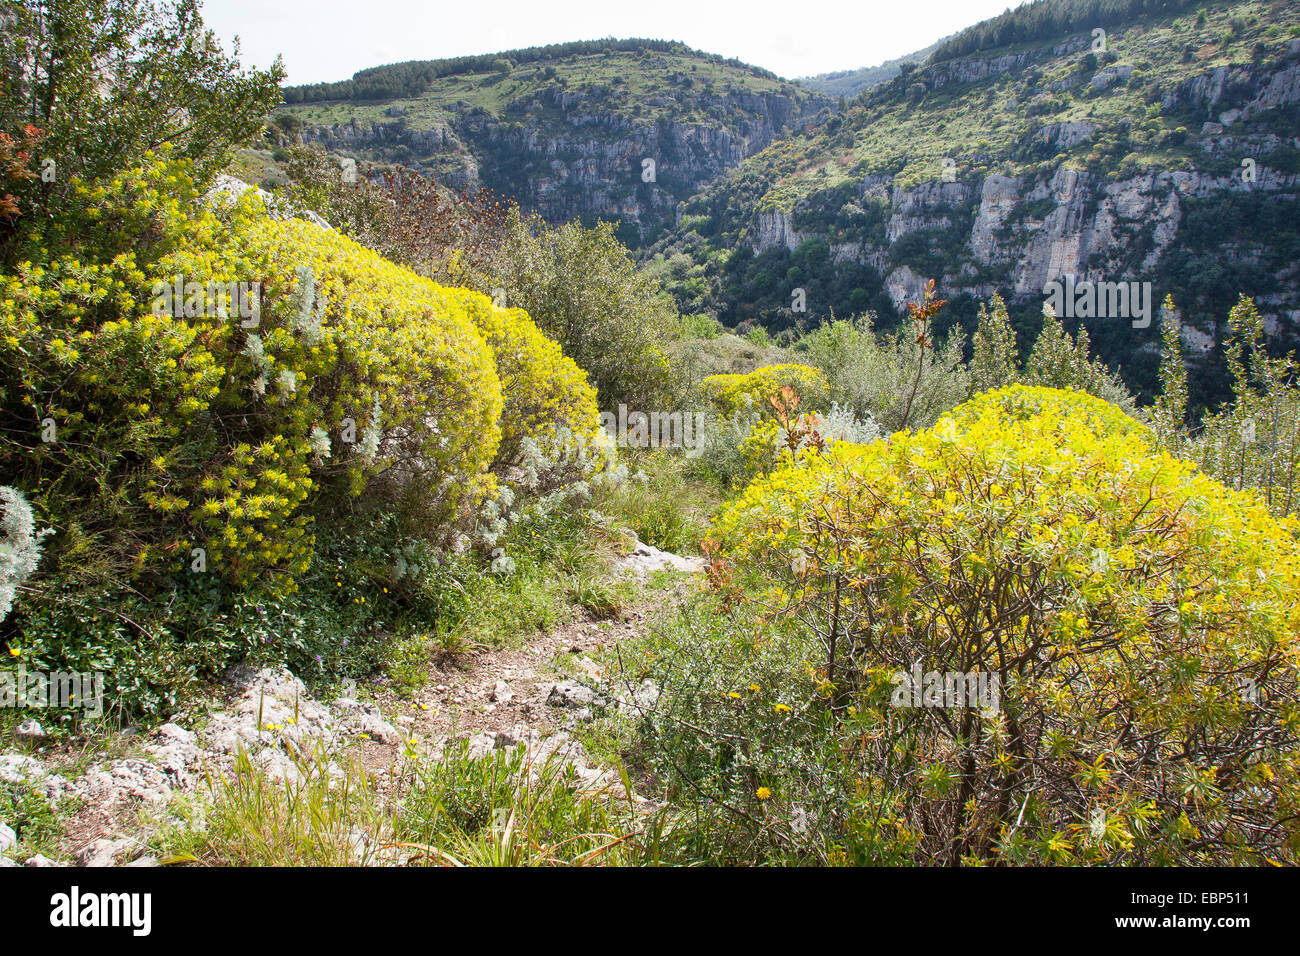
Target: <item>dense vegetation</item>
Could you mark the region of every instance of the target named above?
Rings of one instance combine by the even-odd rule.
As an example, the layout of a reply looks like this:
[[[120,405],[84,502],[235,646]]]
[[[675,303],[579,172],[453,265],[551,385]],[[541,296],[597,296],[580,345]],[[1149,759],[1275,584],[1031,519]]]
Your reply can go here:
[[[1294,652],[1298,571],[1294,523],[1276,523],[1256,497],[1234,493],[1156,448],[1150,431],[1108,404],[1076,393],[1014,385],[960,406],[930,430],[864,446],[837,443],[828,454],[809,453],[747,489],[718,519],[714,574],[759,589],[758,604],[774,609],[757,633],[715,647],[702,674],[687,642],[688,673],[653,670],[677,690],[651,737],[666,777],[690,801],[697,789],[714,796],[723,851],[853,862],[1232,863],[1292,860],[1299,834],[1289,822],[1295,791],[1295,671],[1282,662]],[[956,709],[899,707],[895,675],[912,670],[993,674],[1002,695],[993,708],[966,700]],[[1268,686],[1262,706],[1242,698],[1245,685]]]
[[[949,60],[994,48],[1020,44],[1063,39],[1071,33],[1124,25],[1139,17],[1164,17],[1195,5],[1195,0],[1063,0],[1036,0],[1011,9],[996,17],[964,30],[939,45],[933,56],[934,61]]]
[[[0,282],[0,470],[21,495],[7,513],[31,506],[42,529],[39,586],[28,568],[7,584],[25,595],[2,623],[9,654],[31,669],[111,669],[118,717],[169,712],[194,679],[257,650],[329,676],[365,672],[381,648],[415,628],[450,627],[466,613],[447,609],[444,588],[465,589],[466,577],[517,566],[505,546],[510,523],[557,489],[585,487],[609,463],[598,445],[596,394],[583,371],[519,309],[499,306],[480,293],[436,284],[323,226],[290,217],[254,196],[207,192],[222,159],[257,129],[267,103],[237,120],[224,96],[232,83],[246,83],[251,96],[274,76],[241,74],[217,50],[210,85],[184,88],[193,109],[186,123],[166,95],[121,115],[134,145],[43,184],[35,170],[45,130],[28,124],[25,134],[39,146],[13,154],[10,230],[1,254],[9,266]],[[69,79],[91,69],[101,48],[129,47],[153,69],[154,33],[132,34],[137,14],[120,10],[63,64],[56,58],[46,83],[23,87],[74,149],[93,139],[95,117],[75,108],[84,90]],[[62,7],[30,22],[29,52],[89,11]],[[155,24],[162,37],[196,29],[184,7]],[[17,546],[36,535],[30,515],[7,530]]]

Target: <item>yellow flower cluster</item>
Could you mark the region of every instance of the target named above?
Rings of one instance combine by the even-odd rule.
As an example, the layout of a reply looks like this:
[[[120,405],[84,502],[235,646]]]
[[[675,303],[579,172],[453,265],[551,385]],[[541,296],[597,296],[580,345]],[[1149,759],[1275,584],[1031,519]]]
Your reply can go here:
[[[756,575],[770,602],[812,621],[839,618],[859,622],[859,668],[905,671],[921,658],[929,670],[1002,675],[1002,709],[1017,715],[1015,732],[996,714],[988,715],[988,738],[962,772],[979,774],[975,792],[996,793],[1015,747],[1043,753],[1022,785],[1089,788],[1086,772],[1103,754],[1114,770],[1106,787],[1106,814],[1137,832],[1139,808],[1154,806],[1170,826],[1182,810],[1183,792],[1169,786],[1170,776],[1204,760],[1232,763],[1234,793],[1221,798],[1207,784],[1198,820],[1211,820],[1220,798],[1247,821],[1232,840],[1300,811],[1300,559],[1300,522],[1274,519],[1258,495],[1234,491],[1157,448],[1146,426],[1099,399],[1074,392],[1017,385],[978,396],[928,430],[862,446],[839,443],[755,481],[715,522],[716,557]],[[1101,860],[1120,849],[1102,835],[1070,859]],[[938,720],[928,724],[936,753],[957,747]],[[1050,817],[1064,802],[1039,808],[1045,834],[1066,827],[1070,820]],[[1300,840],[1290,822],[1280,840]]]
[[[301,220],[274,220],[252,192],[231,205],[215,206],[196,194],[186,166],[163,156],[99,186],[75,185],[88,210],[85,223],[50,225],[41,261],[22,262],[0,279],[0,363],[16,371],[3,384],[34,418],[31,434],[0,437],[0,464],[32,471],[28,482],[62,527],[81,524],[101,529],[99,543],[133,574],[176,571],[201,547],[209,569],[241,583],[270,572],[301,573],[312,557],[312,519],[364,493],[368,504],[405,509],[415,532],[433,536],[475,507],[493,487],[492,463],[508,460],[525,437],[546,438],[562,427],[589,437],[599,425],[595,394],[583,372],[519,310],[499,310],[480,294],[438,286],[333,231]],[[198,308],[159,305],[158,289],[178,285],[197,292]],[[39,424],[52,419],[58,441],[42,441]]]
[[[790,363],[765,366],[747,374],[721,374],[707,377],[700,385],[704,395],[723,416],[730,416],[749,402],[763,415],[771,418],[775,413],[768,401],[769,397],[778,395],[788,386],[799,399],[799,412],[808,412],[824,408],[828,398],[829,386],[824,375],[819,369],[799,364]]]
[[[501,421],[501,439],[496,461],[509,464],[517,457],[523,437],[533,437],[541,441],[565,430],[589,443],[594,440],[600,426],[595,389],[589,384],[587,374],[552,340],[546,337],[522,308],[500,309],[481,293],[463,289],[441,289],[450,307],[464,309],[492,350],[503,392],[504,408]]]

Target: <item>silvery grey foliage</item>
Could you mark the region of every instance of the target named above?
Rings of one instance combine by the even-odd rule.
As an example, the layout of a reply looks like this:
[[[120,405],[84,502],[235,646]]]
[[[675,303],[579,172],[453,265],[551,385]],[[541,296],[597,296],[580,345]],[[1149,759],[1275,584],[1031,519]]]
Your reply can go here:
[[[375,395],[373,402],[369,420],[358,449],[359,453],[368,461],[372,461],[378,454],[382,432],[382,409],[378,395]]]
[[[760,419],[760,414],[752,399],[746,396],[742,405],[728,418],[710,416],[698,436],[698,455],[690,460],[692,469],[710,474],[729,486],[738,483],[746,474],[746,464],[741,448]]]
[[[301,334],[307,345],[314,346],[320,342],[324,314],[327,304],[326,300],[318,294],[313,272],[308,266],[300,266],[297,272],[299,280],[299,310],[295,320],[295,327]]]
[[[263,340],[259,334],[249,334],[243,352],[257,367],[260,374],[253,384],[253,390],[256,395],[264,395],[271,366],[271,359],[265,353]]]
[[[332,448],[330,436],[321,426],[314,426],[309,436],[309,443],[313,453],[323,459],[331,457]]]
[[[881,430],[869,414],[859,419],[852,408],[843,407],[833,402],[831,407],[826,413],[817,413],[819,434],[829,443],[844,441],[859,444],[868,444],[881,437]]]
[[[4,620],[12,608],[17,588],[35,572],[41,553],[41,543],[50,530],[36,532],[33,511],[21,492],[9,486],[0,486],[0,621]]]
[[[595,485],[616,485],[628,479],[627,466],[617,462],[613,440],[601,429],[592,439],[561,427],[554,434],[540,438],[529,436],[522,440],[519,464],[508,470],[496,492],[480,509],[474,535],[476,544],[490,551],[492,572],[507,574],[514,572],[515,563],[498,541],[512,523],[526,516],[536,519],[545,517],[565,505],[586,500]]]

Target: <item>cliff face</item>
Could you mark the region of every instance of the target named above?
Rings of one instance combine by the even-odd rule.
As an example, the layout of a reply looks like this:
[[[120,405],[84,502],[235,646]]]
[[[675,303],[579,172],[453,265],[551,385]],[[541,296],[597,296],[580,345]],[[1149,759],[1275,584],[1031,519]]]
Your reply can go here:
[[[1131,177],[1110,179],[1060,165],[1048,175],[1007,176],[998,174],[952,183],[928,183],[910,188],[897,187],[888,176],[866,177],[858,189],[859,201],[882,203],[889,214],[882,227],[858,236],[840,229],[833,237],[808,226],[796,227],[802,212],[763,211],[755,213],[745,239],[756,254],[778,249],[792,252],[810,240],[827,240],[835,263],[867,265],[881,275],[885,292],[896,309],[919,299],[928,277],[908,263],[898,263],[890,251],[907,236],[952,235],[955,226],[961,243],[948,258],[953,267],[935,277],[940,293],[949,298],[967,295],[984,301],[997,291],[1020,303],[1042,298],[1044,285],[1068,275],[1093,282],[1123,277],[1141,281],[1159,280],[1165,255],[1178,243],[1189,201],[1214,202],[1228,197],[1300,204],[1300,176],[1256,164],[1252,182],[1239,173],[1146,169]],[[1284,325],[1300,332],[1300,270],[1279,270],[1273,288],[1254,290],[1272,332]],[[1222,266],[1256,266],[1267,235],[1229,235],[1227,223],[1220,252]],[[1216,345],[1216,330],[1213,320],[1206,334],[1189,331],[1188,337],[1202,352]],[[1207,141],[1207,152],[1230,145]]]
[[[382,118],[303,126],[302,139],[334,152],[375,159],[394,159],[431,172],[458,188],[486,187],[551,221],[621,219],[626,239],[637,242],[674,225],[677,205],[731,168],[812,121],[831,102],[823,95],[793,88],[768,90],[683,88],[681,76],[659,95],[635,98],[622,84],[596,83],[580,86],[541,85],[509,100],[496,112],[459,102],[435,124],[421,124],[391,109]]]

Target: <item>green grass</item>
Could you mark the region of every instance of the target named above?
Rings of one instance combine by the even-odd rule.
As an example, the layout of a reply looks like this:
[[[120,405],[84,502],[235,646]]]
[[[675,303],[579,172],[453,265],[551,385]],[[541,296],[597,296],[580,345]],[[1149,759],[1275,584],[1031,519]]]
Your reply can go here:
[[[400,783],[400,804],[380,798],[375,782],[359,765],[342,760],[334,764],[320,751],[296,762],[303,779],[295,784],[268,778],[240,754],[232,777],[210,780],[207,796],[178,803],[175,809],[178,820],[154,839],[154,849],[166,863],[217,866],[344,866],[406,861],[407,865],[466,866],[630,865],[643,861],[638,836],[642,818],[626,798],[626,786],[592,788],[582,783],[573,768],[556,759],[531,763],[522,749],[471,759],[463,742],[438,761],[408,764]]]
[[[7,856],[15,860],[23,860],[38,854],[53,857],[58,856],[58,843],[63,831],[62,820],[78,805],[75,799],[65,799],[56,809],[51,807],[40,789],[25,783],[12,783],[0,781],[0,820],[14,830],[18,840],[17,846],[8,851]]]
[[[233,777],[208,777],[206,792],[177,804],[174,809],[181,822],[168,827],[154,840],[154,848],[164,862],[235,866],[346,866],[358,861],[352,833],[361,832],[378,837],[391,832],[391,817],[381,804],[373,782],[358,764],[344,762],[339,773],[331,773],[330,761],[319,751],[295,762],[304,779],[294,784],[270,778],[253,766],[246,753],[237,754]]]
[[[631,455],[629,462],[629,470],[642,472],[644,479],[634,478],[614,489],[600,494],[594,502],[594,506],[634,532],[641,541],[663,550],[685,555],[699,554],[701,543],[708,532],[710,518],[721,502],[721,493],[715,486],[686,477],[686,459],[679,453],[658,450]]]

